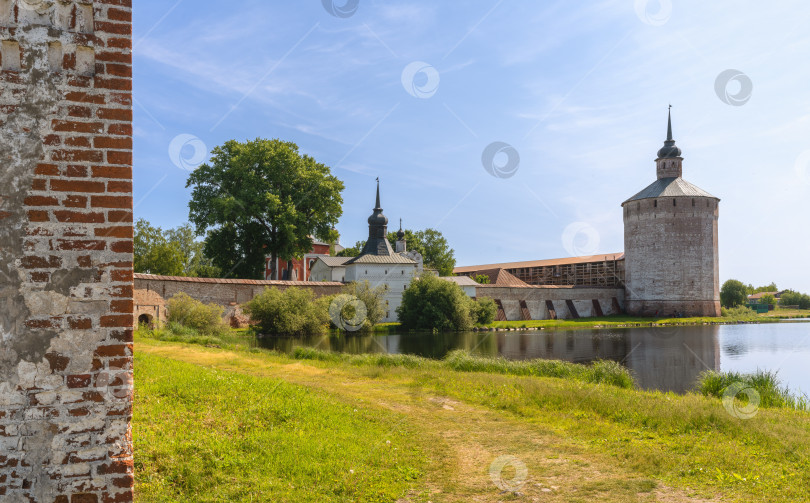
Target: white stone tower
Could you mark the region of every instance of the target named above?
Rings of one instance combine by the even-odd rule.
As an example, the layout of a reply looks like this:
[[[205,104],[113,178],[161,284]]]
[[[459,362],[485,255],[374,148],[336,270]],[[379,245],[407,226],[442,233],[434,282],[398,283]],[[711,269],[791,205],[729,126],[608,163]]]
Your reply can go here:
[[[622,204],[625,234],[625,264],[626,310],[629,314],[643,316],[720,316],[718,252],[718,221],[719,199],[682,179],[682,155],[672,139],[671,112],[668,121],[667,139],[656,158],[657,180]]]

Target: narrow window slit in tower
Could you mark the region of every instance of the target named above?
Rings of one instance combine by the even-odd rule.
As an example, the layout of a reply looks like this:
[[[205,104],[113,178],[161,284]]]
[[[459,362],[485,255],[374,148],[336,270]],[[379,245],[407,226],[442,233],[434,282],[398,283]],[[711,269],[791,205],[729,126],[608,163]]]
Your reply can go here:
[[[657,207],[657,200],[654,200],[654,207],[658,208]]]

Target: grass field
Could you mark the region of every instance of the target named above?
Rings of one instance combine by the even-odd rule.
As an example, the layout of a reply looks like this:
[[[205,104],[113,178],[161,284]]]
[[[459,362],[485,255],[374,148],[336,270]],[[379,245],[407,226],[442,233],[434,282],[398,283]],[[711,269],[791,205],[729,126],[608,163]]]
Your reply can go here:
[[[728,414],[719,399],[692,394],[686,396],[634,390],[603,382],[593,383],[581,379],[510,375],[511,370],[482,365],[456,370],[450,366],[421,364],[393,365],[300,354],[301,359],[257,350],[227,350],[140,338],[136,338],[136,404],[133,431],[136,444],[137,501],[341,501],[436,502],[543,501],[559,502],[738,501],[810,501],[810,413],[784,409],[760,409],[753,419],[743,420]],[[503,492],[502,487],[517,489],[520,493]]]

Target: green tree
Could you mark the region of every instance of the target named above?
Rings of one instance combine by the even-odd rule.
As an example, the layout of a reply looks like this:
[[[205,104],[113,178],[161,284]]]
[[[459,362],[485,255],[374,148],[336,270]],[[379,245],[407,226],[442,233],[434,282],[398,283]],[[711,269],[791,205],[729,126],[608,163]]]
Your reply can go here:
[[[278,140],[257,139],[245,142],[229,141],[213,150],[210,162],[202,165],[189,176],[187,187],[193,187],[189,209],[190,219],[198,235],[206,234],[205,253],[215,264],[232,277],[243,278],[263,278],[265,256],[269,255],[274,266],[279,259],[290,260],[312,250],[312,236],[327,242],[336,240],[334,228],[341,214],[343,183],[331,174],[329,167],[300,152],[297,144]],[[278,279],[278,270],[273,270],[273,278]]]
[[[188,223],[174,229],[170,229],[165,232],[166,237],[170,242],[177,243],[184,257],[184,276],[197,277],[219,277],[221,273],[220,269],[214,265],[212,260],[206,256],[204,251],[205,243],[196,239],[196,235],[192,226]]]
[[[243,306],[244,311],[258,326],[262,333],[271,335],[298,336],[323,333],[328,325],[329,319],[328,309],[330,298],[326,296],[316,300],[312,290],[291,287],[284,290],[273,288],[267,288]]]
[[[747,292],[749,295],[764,292],[779,292],[778,288],[774,281],[771,284],[757,287],[753,287],[750,283],[747,287]]]
[[[424,230],[414,231],[407,229],[404,230],[407,248],[418,252],[422,255],[424,266],[430,268],[438,270],[440,276],[451,276],[456,263],[454,255],[454,250],[450,248],[448,242],[441,232],[437,230],[428,228]],[[397,239],[397,232],[389,232],[387,238],[394,247]]]
[[[439,230],[429,229],[414,232],[413,235],[417,243],[417,248],[415,248],[423,257],[424,263],[427,267],[437,269],[441,276],[452,276],[456,263],[454,255],[454,250],[449,246],[448,242]]]
[[[337,324],[338,328],[361,328],[365,330],[371,329],[385,317],[387,285],[382,285],[372,288],[368,280],[360,282],[352,282],[343,287],[343,294],[351,299],[358,299],[362,301],[363,309],[363,319],[357,319],[357,314],[353,312],[349,313],[339,312],[333,313],[330,305],[330,315],[339,316],[346,320],[362,323],[362,327],[352,323],[345,323]],[[356,307],[353,302],[342,302],[348,308],[354,310]],[[333,323],[340,320],[333,319]]]
[[[481,297],[475,301],[471,301],[473,321],[478,324],[485,325],[492,323],[494,321],[497,314],[497,305],[493,299],[486,297]]]
[[[769,294],[765,294],[767,295],[763,295],[760,299],[760,304],[767,305],[774,305],[776,304],[776,300],[774,296]]]
[[[135,223],[134,236],[134,272],[173,276],[180,276],[184,274],[185,266],[185,258],[179,244],[168,239],[165,232],[159,227],[154,227],[144,219],[140,219]]]
[[[353,247],[348,247],[341,251],[337,253],[337,256],[344,257],[353,257],[358,256],[361,252],[365,244],[365,241],[357,241]]]
[[[781,306],[798,306],[799,309],[810,309],[810,296],[802,293],[791,290],[785,290],[782,294],[778,301]]]
[[[747,287],[742,282],[732,279],[728,279],[722,286],[720,292],[720,298],[722,307],[728,308],[732,308],[740,305],[744,305],[747,301]]]
[[[472,299],[466,296],[460,286],[454,282],[443,280],[430,274],[425,274],[410,283],[407,289],[403,292],[402,303],[397,309],[398,318],[403,328],[407,330],[436,330],[440,331],[455,330],[466,330],[471,328],[473,324],[472,313]]]
[[[476,275],[474,279],[477,283],[482,284],[490,284],[491,281],[489,276],[482,274],[478,274],[480,275]]]

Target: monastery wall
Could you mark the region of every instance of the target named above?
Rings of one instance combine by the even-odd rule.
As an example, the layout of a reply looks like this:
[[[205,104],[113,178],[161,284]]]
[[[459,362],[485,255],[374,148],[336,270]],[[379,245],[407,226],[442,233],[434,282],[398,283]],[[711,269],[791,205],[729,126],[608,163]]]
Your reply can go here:
[[[0,0],[0,283],[0,501],[58,503],[130,502],[133,498],[133,464],[130,425],[132,406],[132,260],[133,242],[132,211],[131,0],[66,0],[52,1]]]
[[[623,288],[533,286],[525,287],[502,287],[491,285],[477,285],[476,290],[476,296],[500,300],[508,321],[524,319],[520,301],[524,301],[532,319],[536,320],[552,318],[550,314],[549,301],[558,319],[568,319],[575,318],[573,310],[580,317],[591,317],[600,315],[594,302],[598,303],[603,315],[621,314],[624,308],[625,292]]]

